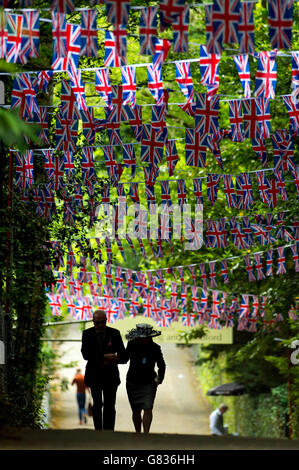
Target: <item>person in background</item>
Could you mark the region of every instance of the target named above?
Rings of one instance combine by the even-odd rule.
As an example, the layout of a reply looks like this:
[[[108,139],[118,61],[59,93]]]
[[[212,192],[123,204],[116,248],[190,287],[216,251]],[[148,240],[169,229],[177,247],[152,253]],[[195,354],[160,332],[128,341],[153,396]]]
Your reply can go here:
[[[76,383],[77,388],[77,392],[76,396],[78,405],[79,420],[79,424],[82,424],[87,422],[86,411],[85,407],[86,395],[86,388],[87,388],[84,381],[84,376],[81,371],[81,369],[77,369],[76,373],[71,384],[71,385],[75,385]]]
[[[210,431],[212,435],[227,435],[227,432],[223,424],[223,414],[228,410],[228,406],[222,403],[219,407],[210,414]]]
[[[114,430],[116,414],[115,406],[117,390],[120,383],[120,377],[118,367],[118,363],[125,363],[125,349],[121,335],[119,330],[106,326],[107,318],[104,310],[96,310],[93,315],[93,320],[94,326],[83,331],[82,338],[82,345],[81,350],[83,357],[87,362],[84,379],[86,386],[90,388],[91,393],[93,400],[92,412],[95,430]]]
[[[144,433],[149,433],[153,416],[153,407],[157,389],[157,386],[163,382],[166,366],[160,346],[153,342],[152,338],[161,334],[161,332],[155,331],[151,325],[145,324],[137,324],[136,329],[130,330],[126,337],[128,340],[126,351],[127,359],[130,363],[126,379],[126,385],[129,402],[132,410],[132,418],[136,432],[140,434],[142,425]],[[158,368],[158,374],[155,370],[155,364]]]

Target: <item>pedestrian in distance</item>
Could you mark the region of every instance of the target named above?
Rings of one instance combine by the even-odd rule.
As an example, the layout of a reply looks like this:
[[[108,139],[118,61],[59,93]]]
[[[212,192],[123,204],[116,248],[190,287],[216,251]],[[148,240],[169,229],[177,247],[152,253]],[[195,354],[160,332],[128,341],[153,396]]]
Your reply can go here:
[[[83,331],[81,351],[84,359],[87,361],[84,380],[86,386],[90,388],[93,401],[92,413],[95,430],[114,430],[116,414],[115,406],[117,390],[120,383],[120,377],[118,368],[118,364],[126,363],[125,349],[121,335],[117,329],[106,326],[107,320],[106,314],[104,310],[96,310],[93,315],[93,320],[94,326]]]
[[[84,381],[84,376],[80,368],[78,368],[74,377],[72,381],[71,385],[76,385],[77,387],[77,391],[76,395],[78,406],[79,422],[80,426],[84,422],[86,425],[87,421],[85,404],[86,398],[86,388],[87,388]]]
[[[223,435],[227,435],[227,430],[224,426],[223,421],[223,414],[228,410],[228,406],[223,403],[219,406],[219,407],[210,414],[210,429],[211,435],[217,435],[221,436]]]
[[[137,324],[135,329],[130,330],[126,336],[128,340],[126,351],[128,361],[130,361],[126,379],[126,386],[128,397],[132,412],[132,418],[136,433],[140,433],[142,428],[144,433],[149,433],[153,416],[153,408],[158,385],[163,383],[166,367],[161,348],[158,344],[154,343],[152,338],[161,334],[161,332],[155,331],[151,325],[147,324]],[[156,364],[158,369],[158,374],[155,369]]]

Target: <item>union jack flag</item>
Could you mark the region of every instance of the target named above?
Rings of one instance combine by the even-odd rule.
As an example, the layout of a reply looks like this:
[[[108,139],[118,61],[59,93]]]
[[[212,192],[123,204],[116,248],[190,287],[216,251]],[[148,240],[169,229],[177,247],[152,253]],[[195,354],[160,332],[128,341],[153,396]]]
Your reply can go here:
[[[162,68],[160,67],[154,67],[152,64],[147,66],[148,76],[148,87],[156,102],[156,104],[161,104],[163,100],[163,89],[162,72]]]
[[[203,288],[201,294],[200,312],[200,313],[204,314],[207,309],[208,305],[208,294],[207,290]]]
[[[87,9],[82,11],[81,12],[81,49],[80,54],[81,56],[96,57],[98,56],[98,47],[97,24],[97,9]]]
[[[271,127],[270,118],[270,100],[267,98],[257,98],[253,99],[247,99],[243,100],[244,112],[244,138],[253,138],[255,139],[260,138],[266,139],[270,137],[270,131]]]
[[[186,185],[185,180],[181,179],[179,180],[177,180],[178,201],[178,202],[181,208],[184,204],[186,204],[186,195],[187,197],[186,190]]]
[[[286,129],[280,129],[282,130],[277,130],[271,135],[272,139],[273,146],[274,164],[275,169],[281,169],[285,171],[290,170],[295,170],[294,151],[294,147],[293,140],[291,136]]]
[[[133,144],[124,144],[123,147],[123,157],[124,165],[127,167],[131,167],[132,169],[133,174],[136,166],[135,152]]]
[[[252,230],[256,237],[260,245],[265,246],[267,243],[268,245],[268,235],[267,231],[257,224],[251,224]]]
[[[200,275],[203,285],[203,289],[206,290],[207,288],[207,275],[205,269],[205,263],[200,263],[199,266],[200,271]]]
[[[216,262],[210,262],[209,265],[209,273],[210,287],[213,288],[217,287],[216,274]]]
[[[219,144],[222,139],[221,138],[216,136],[213,134],[209,135],[207,140],[208,146],[213,154],[220,168],[223,169],[223,164],[222,160],[220,147]]]
[[[232,177],[231,175],[223,175],[224,188],[225,196],[226,194],[227,206],[230,208],[235,208],[237,207],[236,202],[236,196],[234,187]]]
[[[11,98],[11,109],[20,108],[20,116],[26,119],[33,119],[35,113],[39,113],[39,107],[37,103],[36,92],[34,85],[33,80],[30,73],[24,72],[26,73],[20,73],[16,75],[13,84],[13,88]]]
[[[196,199],[196,204],[200,204],[203,205],[202,185],[202,181],[201,178],[197,178],[193,179],[194,194]]]
[[[221,175],[213,174],[208,174],[207,177],[207,196],[212,205],[214,205],[217,199],[217,194],[218,192]]]
[[[244,249],[248,248],[247,242],[246,241],[246,237],[244,233],[241,228],[240,224],[236,222],[235,218],[233,218],[229,221],[230,225],[230,229],[233,243],[239,249]]]
[[[59,107],[59,111],[61,115],[69,120],[80,119],[81,117],[77,104],[75,95],[73,90],[69,81],[63,79],[61,82],[61,91],[60,98],[61,102]]]
[[[106,10],[107,18],[108,22],[115,26],[120,25],[125,25],[127,24],[129,19],[130,5],[130,0],[106,0],[105,2],[106,6]]]
[[[203,140],[206,144],[209,133],[219,137],[219,125],[218,121],[219,107],[219,103],[220,97],[219,95],[209,98],[207,93],[197,93],[196,96],[195,124],[195,128],[196,132],[198,132],[200,136],[203,136]]]
[[[34,182],[33,175],[33,169],[34,171],[33,162],[33,150],[27,150],[23,156],[19,152],[15,152],[16,158],[16,163],[15,167],[16,175],[16,179],[15,184],[19,187],[23,189],[29,188]]]
[[[219,86],[219,65],[221,54],[208,53],[206,46],[200,44],[200,73],[201,77],[200,82],[207,87],[208,92],[208,96],[212,96],[216,93]]]
[[[47,92],[47,89],[49,82],[51,79],[53,75],[53,71],[49,70],[43,70],[39,72],[38,72],[36,80],[34,84],[36,86],[41,90],[45,92]]]
[[[198,312],[198,314],[200,310],[199,307],[199,298],[198,287],[194,286],[191,287],[192,297],[192,308],[193,312]]]
[[[64,161],[63,157],[57,156],[54,159],[54,172],[53,176],[54,190],[57,191],[63,188],[64,165]]]
[[[7,30],[6,25],[7,21],[6,12],[3,10],[1,10],[0,13],[0,59],[4,59],[6,57],[7,45]]]
[[[249,246],[253,245],[253,238],[252,233],[251,224],[250,220],[248,216],[244,216],[246,217],[243,217],[243,229],[245,236],[246,244]]]
[[[40,107],[39,108],[39,112],[34,114],[34,120],[37,125],[41,127],[41,130],[39,135],[39,139],[42,141],[43,145],[49,146],[50,145],[48,137],[48,115],[47,113],[48,109],[46,106],[42,106]]]
[[[130,108],[132,107],[127,106],[128,110],[127,108],[128,121],[134,133],[135,137],[138,142],[141,141],[143,131],[142,118],[142,106],[136,104],[135,108]]]
[[[214,0],[213,4],[212,17],[214,39],[212,46],[208,44],[208,52],[221,53],[224,44],[239,44],[238,27],[240,19],[240,12],[241,4],[240,0]]]
[[[82,157],[81,164],[82,174],[83,184],[85,184],[92,181],[96,179],[96,174],[94,169],[93,158],[93,148],[91,147],[83,147],[82,150]],[[107,202],[102,200],[102,204],[103,203]]]
[[[283,100],[287,109],[287,111],[289,115],[289,121],[290,133],[294,136],[298,136],[299,134],[299,105],[297,100],[292,96],[283,96]]]
[[[239,318],[243,318],[248,319],[249,313],[249,295],[245,294],[242,294],[241,297],[240,307],[240,311]]]
[[[155,46],[157,38],[157,18],[158,6],[152,7],[142,8],[140,11],[140,27],[139,31],[140,49],[140,54],[153,55],[155,52]]]
[[[299,86],[299,52],[295,51],[293,51],[291,52],[292,60],[292,88],[295,92],[296,91]],[[1,54],[1,50],[0,48],[0,52]],[[1,22],[1,18],[0,20]],[[1,31],[0,34],[1,35]],[[1,36],[0,37],[1,40]]]
[[[206,238],[206,246],[209,248],[226,248],[227,246],[226,232],[225,232],[222,221],[216,221],[211,219],[207,219]]]
[[[157,169],[154,165],[150,164],[146,167],[143,167],[144,171],[145,184],[149,187],[150,187],[154,185],[158,174]]]
[[[167,163],[169,176],[173,176],[175,167],[177,163],[179,160],[178,153],[176,147],[175,140],[171,139],[167,140],[165,144],[166,156]]]
[[[166,133],[166,129],[163,130],[163,132],[158,131],[149,124],[145,124],[143,127],[143,133],[141,143],[141,148],[140,159],[142,162],[146,162],[150,163],[156,167],[162,161],[163,157],[164,148]]]
[[[243,208],[247,210],[250,210],[251,205],[254,203],[253,199],[252,190],[252,186],[250,177],[249,173],[243,173],[235,177],[237,178],[240,185],[241,189],[243,192]]]
[[[248,55],[246,54],[241,54],[243,55],[238,55],[233,57],[239,76],[244,93],[244,98],[249,99],[251,95],[250,84],[250,73]]]
[[[263,167],[267,167],[267,150],[265,142],[265,139],[261,138],[257,138],[257,139],[252,138],[252,148],[256,154],[258,158],[261,162]]]
[[[271,98],[275,98],[275,92],[277,77],[277,68],[276,61],[277,51],[262,51],[255,55],[258,57],[258,67],[256,72],[255,93],[255,97]]]
[[[48,298],[51,311],[52,315],[56,316],[60,316],[61,314],[61,304],[60,295],[57,295],[48,293],[46,294]]]
[[[50,180],[53,178],[54,174],[54,170],[53,151],[51,150],[42,150],[43,164],[43,166],[47,174],[48,180]]]
[[[53,58],[52,62],[54,63],[58,58],[62,58],[67,56],[67,30],[66,13],[60,13],[52,12],[52,26],[53,48]]]
[[[161,189],[161,198],[162,204],[171,205],[170,184],[169,186],[169,180],[164,180],[166,181],[160,181]]]
[[[154,69],[161,68],[166,59],[166,58],[171,47],[171,43],[169,40],[165,39],[157,39],[155,46],[155,52],[152,58],[153,66]]]
[[[210,51],[219,50],[220,47],[217,43],[215,47],[213,42],[217,42],[214,37],[213,30],[213,23],[212,19],[213,13],[213,4],[206,4],[205,7],[205,28],[206,40],[206,44],[209,50]]]
[[[254,3],[250,2],[242,2],[240,6],[240,17],[238,26],[239,44],[239,51],[242,53],[255,53],[254,32],[254,22],[253,15]]]
[[[283,201],[287,201],[288,199],[287,193],[286,191],[284,179],[283,174],[283,170],[281,169],[274,169],[273,173],[274,173],[275,180],[277,189],[279,190],[281,197]]]
[[[78,121],[76,120],[71,121],[65,118],[59,111],[56,116],[56,149],[66,151],[73,151],[75,154],[77,150],[77,144],[76,146],[77,141],[78,129]]]
[[[126,29],[119,29],[122,34],[116,35],[116,31],[112,32],[112,31],[105,30],[105,40],[104,47],[105,51],[104,58],[104,65],[108,67],[120,67],[126,65],[126,56],[127,46],[126,33]]]
[[[193,82],[191,75],[190,68],[190,62],[187,62],[183,61],[181,62],[175,62],[176,81],[177,81],[182,92],[185,96],[187,98],[187,102],[193,102],[194,97]]]
[[[293,262],[294,260],[295,271],[298,272],[299,272],[299,261],[297,248],[298,243],[295,244],[290,246],[292,252]]]
[[[61,13],[66,13],[68,14],[75,10],[74,2],[71,0],[51,0],[51,7],[50,7],[52,11],[57,11]]]
[[[231,140],[235,142],[242,142],[244,139],[243,130],[242,125],[243,121],[242,100],[230,100],[229,103],[229,116],[232,133]]]
[[[152,108],[152,127],[156,129],[159,132],[163,132],[165,128],[166,133],[167,131],[165,118],[167,110],[167,106],[165,102],[164,104],[160,105],[153,105]]]
[[[69,295],[65,296],[65,300],[67,305],[68,311],[68,313],[74,317],[76,316],[76,304],[74,300],[73,301],[73,296],[70,295],[68,296]]]
[[[271,249],[267,251],[266,256],[266,276],[272,276],[273,274],[273,249]]]
[[[268,0],[268,15],[269,35],[272,49],[290,49],[292,42],[292,31],[293,9],[293,1],[287,0]]]
[[[227,262],[226,260],[222,260],[221,263],[221,273],[223,280],[224,283],[227,284],[229,283],[228,272]]]
[[[127,105],[129,104],[134,108],[136,105],[136,80],[135,67],[133,66],[124,66],[126,67],[121,67],[122,83],[123,99],[123,105]]]
[[[189,7],[190,6],[186,5],[179,15],[177,15],[172,24],[173,30],[173,52],[187,53],[189,49],[188,40],[189,13]]]
[[[285,252],[285,247],[279,247],[278,249],[277,262],[278,264],[276,274],[279,275],[284,274],[287,272],[286,269],[286,262],[285,255],[284,250]]]
[[[261,256],[259,253],[255,253],[254,257],[255,259],[255,266],[257,271],[256,278],[257,276],[257,280],[261,280],[265,279],[265,277],[263,269],[263,264],[261,260]]]
[[[7,33],[6,40],[6,62],[10,62],[14,63],[23,62],[24,64],[25,57],[21,56],[22,40],[23,19],[23,15],[16,15],[7,13],[6,29]]]
[[[173,24],[174,21],[177,17],[179,15],[184,11],[186,0],[162,0],[159,5],[160,21],[161,22],[160,26],[160,30],[163,31],[169,26]]]
[[[23,13],[22,41],[21,46],[21,51],[20,53],[23,58],[21,59],[22,63],[26,62],[28,57],[33,58],[37,58],[39,54],[38,50],[39,48],[39,41],[40,31],[39,33],[40,25],[40,15],[39,11],[35,10],[26,11],[26,9]]]
[[[84,84],[82,80],[82,73],[81,69],[78,69],[74,67],[72,62],[71,61],[70,66],[68,72],[71,82],[71,87],[77,102],[78,108],[80,110],[87,111],[87,107],[85,95],[85,88]]]
[[[256,174],[257,179],[258,183],[259,191],[260,196],[263,203],[269,205],[269,193],[270,187],[268,179],[266,177],[265,171],[257,171]]]
[[[206,149],[207,141],[205,136],[200,134],[196,129],[192,128],[188,129],[186,129],[185,152],[186,163],[188,166],[205,167],[206,163]]]
[[[82,123],[82,128],[83,134],[85,138],[88,142],[88,144],[94,144],[95,140],[96,132],[97,128],[97,122],[94,117],[94,108],[92,107],[87,107],[87,109],[80,112]]]
[[[112,101],[112,89],[110,84],[109,73],[109,68],[101,68],[103,69],[96,70],[95,73],[95,86],[96,90],[100,95],[108,107],[111,107]]]
[[[74,158],[73,152],[67,151],[65,151],[63,156],[64,160],[64,170],[67,177],[68,178],[72,177],[73,176],[75,171]]]
[[[73,69],[77,69],[78,67],[81,48],[81,28],[79,25],[68,23],[66,23],[66,37],[65,41],[66,53],[64,56],[59,56],[54,53],[52,68],[56,70],[67,71],[73,75],[74,75]]]

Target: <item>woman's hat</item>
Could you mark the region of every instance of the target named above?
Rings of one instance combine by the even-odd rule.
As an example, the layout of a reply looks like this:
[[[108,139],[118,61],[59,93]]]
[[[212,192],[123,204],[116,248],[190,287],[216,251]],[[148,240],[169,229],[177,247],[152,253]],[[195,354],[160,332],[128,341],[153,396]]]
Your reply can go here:
[[[161,335],[161,332],[153,329],[153,326],[149,324],[136,324],[136,329],[133,329],[128,332],[126,336],[126,339],[131,340],[153,337]]]

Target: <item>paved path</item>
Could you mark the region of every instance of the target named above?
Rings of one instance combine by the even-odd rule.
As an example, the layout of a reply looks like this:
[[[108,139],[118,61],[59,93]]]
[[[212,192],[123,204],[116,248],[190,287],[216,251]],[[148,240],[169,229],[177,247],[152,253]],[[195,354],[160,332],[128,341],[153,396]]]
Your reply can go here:
[[[198,385],[192,365],[192,359],[188,349],[178,347],[174,344],[164,343],[162,349],[167,367],[164,383],[158,389],[154,407],[154,416],[151,429],[151,433],[166,433],[209,434],[208,419],[211,410]],[[58,429],[72,429],[82,427],[93,430],[92,418],[88,418],[88,424],[80,427],[78,423],[75,385],[57,396],[55,404],[56,411],[51,422],[51,428]],[[128,364],[119,366],[121,378],[121,384],[118,390],[116,406],[117,411],[115,431],[134,431],[131,415],[131,411],[128,400],[125,387],[125,377],[128,368]],[[66,364],[72,361],[78,361],[78,365],[84,372],[85,362],[82,358],[80,350],[81,342],[63,342],[60,347],[60,351],[63,355],[60,361]],[[70,369],[64,367],[59,374],[71,383],[76,367]],[[69,327],[68,337],[73,339],[82,337],[77,324]]]

